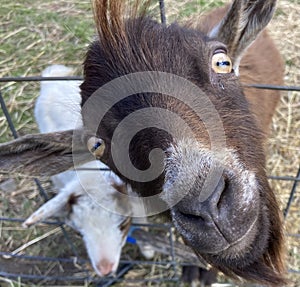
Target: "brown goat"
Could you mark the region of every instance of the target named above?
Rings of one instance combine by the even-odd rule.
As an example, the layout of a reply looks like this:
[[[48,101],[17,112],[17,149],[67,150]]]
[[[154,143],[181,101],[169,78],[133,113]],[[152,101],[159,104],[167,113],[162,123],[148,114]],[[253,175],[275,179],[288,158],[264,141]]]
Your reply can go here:
[[[167,206],[175,226],[197,255],[229,276],[272,286],[284,285],[283,246],[282,225],[278,205],[268,182],[265,170],[264,139],[279,96],[277,92],[268,92],[245,88],[244,94],[237,75],[240,74],[242,83],[268,83],[281,84],[283,76],[283,65],[278,52],[266,32],[261,32],[273,16],[276,0],[234,0],[229,8],[216,10],[201,20],[195,28],[173,24],[166,26],[158,23],[147,16],[147,7],[151,1],[133,1],[128,17],[125,0],[94,0],[94,8],[98,39],[91,44],[84,65],[84,81],[81,86],[82,96],[82,113],[85,129],[74,132],[72,149],[72,136],[70,131],[60,133],[59,141],[52,144],[51,135],[45,135],[43,140],[40,135],[23,138],[11,143],[0,145],[0,168],[4,171],[14,171],[36,175],[52,174],[73,166],[72,151],[77,165],[87,160],[83,146],[92,135],[100,139],[89,149],[143,197],[150,214]]]

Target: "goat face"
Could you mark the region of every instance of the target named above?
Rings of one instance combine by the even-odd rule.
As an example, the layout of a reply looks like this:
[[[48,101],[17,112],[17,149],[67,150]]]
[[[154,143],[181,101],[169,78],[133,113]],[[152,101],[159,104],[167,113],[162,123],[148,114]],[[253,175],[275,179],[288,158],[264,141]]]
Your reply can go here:
[[[176,62],[167,64],[178,68],[182,77],[198,80],[197,87],[201,87],[199,94],[193,98],[192,92],[188,94],[183,92],[191,91],[179,77],[164,74],[154,73],[138,83],[145,87],[149,83],[162,90],[161,94],[135,94],[118,102],[117,97],[126,90],[126,83],[122,90],[119,82],[113,86],[113,91],[107,90],[111,83],[105,87],[105,93],[97,92],[90,97],[85,97],[94,82],[101,83],[109,75],[101,65],[102,59],[96,59],[95,55],[102,55],[101,47],[96,43],[91,47],[86,60],[86,77],[82,87],[84,125],[91,130],[98,130],[99,138],[104,138],[108,148],[106,150],[107,164],[125,180],[130,182],[134,190],[143,196],[148,196],[154,193],[164,192],[161,196],[170,209],[173,222],[188,244],[192,246],[196,252],[210,262],[216,257],[232,268],[237,266],[242,268],[259,260],[268,247],[271,230],[270,217],[278,217],[278,211],[271,208],[275,201],[266,181],[264,166],[263,136],[249,110],[248,104],[235,74],[231,69],[225,73],[218,73],[213,70],[214,56],[221,50],[224,55],[226,50],[222,43],[204,38],[196,32],[189,32],[191,38],[199,37],[188,52],[184,53],[175,51],[187,65],[178,67]],[[121,171],[131,170],[130,161],[123,158],[128,151],[121,147],[129,146],[129,157],[137,170],[146,171],[155,161],[157,171],[164,170],[157,179],[144,183],[138,182],[138,175],[133,180]],[[123,120],[137,113],[137,109],[147,110],[148,114],[136,120],[123,125]],[[115,103],[104,117],[99,129],[95,127],[99,122],[96,114],[104,114],[105,105],[111,101]],[[160,148],[167,159],[157,158],[151,162],[148,157],[155,148]],[[120,165],[113,161],[110,153],[116,146],[119,153],[114,159],[124,159]],[[181,33],[178,27],[168,27],[171,34]],[[126,76],[127,80],[139,78],[136,74]],[[164,92],[162,88],[167,83],[170,93]],[[149,123],[157,123],[156,128],[149,127]],[[132,141],[127,145],[123,140],[128,138]],[[128,136],[137,130],[132,139]],[[200,58],[194,57],[195,49]],[[210,110],[208,101],[215,108]],[[140,125],[145,129],[138,131]],[[122,124],[122,131],[117,129]],[[159,34],[160,40],[165,36]],[[184,95],[182,99],[177,94]],[[217,131],[218,124],[221,132]]]
[[[90,259],[94,269],[99,276],[105,276],[116,272],[118,267],[120,257],[122,248],[126,240],[127,234],[130,224],[130,219],[120,215],[114,214],[95,203],[86,197],[78,197],[75,204],[72,205],[72,211],[66,221],[66,223],[76,230],[81,233]]]
[[[118,201],[118,191],[111,192],[106,186],[106,193],[99,194],[99,185],[91,186],[90,182],[91,178],[81,175],[81,183],[84,191],[77,194],[72,192],[68,201],[69,211],[65,218],[67,224],[79,232],[82,236],[90,259],[94,269],[99,276],[105,276],[116,272],[118,266],[122,248],[126,240],[127,235],[131,222],[130,217],[124,216],[119,214],[121,208],[127,208],[122,212],[128,214],[129,210],[128,206],[124,207],[124,201],[121,207]],[[77,191],[79,183],[75,182]],[[72,190],[72,186],[68,186],[68,190]],[[93,182],[99,182],[96,178]]]
[[[275,1],[235,1],[218,22],[205,34],[198,31],[182,28],[175,24],[166,27],[144,17],[134,17],[126,22],[121,15],[125,14],[121,1],[114,0],[114,4],[95,0],[95,11],[99,39],[91,45],[86,57],[84,69],[85,77],[81,86],[82,102],[82,111],[84,126],[93,131],[108,144],[102,159],[143,197],[163,192],[161,197],[170,208],[173,222],[188,244],[192,246],[196,253],[229,275],[235,275],[267,284],[280,284],[281,280],[274,270],[282,271],[281,253],[282,235],[278,205],[268,184],[265,172],[264,138],[254,118],[237,77],[242,56],[269,21],[274,11]],[[158,177],[143,181],[143,171],[158,170]],[[153,158],[151,152],[158,148],[162,149],[166,159],[162,157]],[[129,177],[127,172],[131,167],[131,162],[139,176]],[[150,71],[150,78],[138,79],[142,71]],[[194,87],[189,89],[183,82],[182,77]],[[130,116],[138,114],[144,115],[137,119]],[[194,97],[193,93],[197,88],[201,91]],[[114,149],[119,150],[116,157],[113,153]],[[163,79],[166,74],[171,75],[167,80]],[[121,162],[115,160],[119,158],[125,159]],[[221,132],[215,130],[222,126]],[[115,19],[110,21],[112,13]],[[207,16],[207,23],[212,20]],[[173,117],[170,113],[178,115]]]

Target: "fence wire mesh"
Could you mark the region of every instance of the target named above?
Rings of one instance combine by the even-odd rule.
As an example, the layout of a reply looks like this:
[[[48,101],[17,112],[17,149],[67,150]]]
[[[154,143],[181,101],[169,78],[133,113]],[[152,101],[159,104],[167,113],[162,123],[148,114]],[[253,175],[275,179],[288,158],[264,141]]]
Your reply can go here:
[[[52,227],[52,233],[47,232],[45,237],[57,232],[61,232],[64,242],[59,244],[65,244],[65,249],[68,249],[69,256],[65,257],[39,256],[27,254],[26,248],[36,242],[30,242],[25,246],[13,251],[9,250],[4,250],[0,251],[0,276],[6,278],[11,278],[15,279],[20,278],[24,281],[28,281],[40,284],[45,284],[45,282],[68,282],[68,284],[73,284],[85,282],[92,283],[96,286],[111,286],[118,283],[126,284],[148,284],[149,283],[161,285],[163,283],[177,285],[180,280],[180,267],[191,263],[176,261],[176,253],[174,249],[174,238],[172,225],[164,223],[158,224],[146,224],[150,233],[159,231],[165,236],[168,241],[170,253],[167,256],[159,258],[159,261],[148,261],[141,259],[136,260],[125,256],[120,262],[120,266],[114,278],[106,278],[98,279],[88,266],[88,260],[78,252],[78,246],[75,246],[73,242],[74,233],[70,230],[66,230],[63,222],[57,221],[48,221],[42,223]],[[290,208],[296,197],[296,192],[300,179],[300,166],[295,177],[287,176],[269,176],[271,180],[291,181],[292,185],[288,200],[283,210],[284,218],[289,217]],[[141,266],[146,266],[151,269],[155,266],[162,269],[159,277],[132,279],[125,278],[129,271]],[[57,78],[27,77],[19,77],[17,78],[1,78],[0,82],[19,81],[41,81],[64,80],[81,80],[81,77],[61,77]],[[16,130],[3,98],[0,91],[0,99],[1,107],[14,138],[18,138],[18,134]],[[38,179],[34,179],[33,182],[39,191],[41,198],[45,201],[49,200],[49,196],[43,185]],[[2,227],[2,233],[5,228],[5,223],[10,222],[21,224],[25,218],[12,218],[1,216],[0,220]],[[52,265],[51,270],[43,273],[41,270],[34,270],[37,265],[46,263]],[[267,85],[263,88],[270,89],[274,88],[284,90],[290,87],[280,87]],[[300,234],[287,234],[288,237],[300,240]],[[289,272],[299,275],[300,281],[300,269],[290,269]],[[27,266],[22,268],[25,271],[18,271],[18,266]],[[73,272],[75,267],[78,272]],[[298,90],[300,87],[293,87]],[[140,225],[133,225],[137,227]]]
[[[191,263],[178,260],[175,246],[179,241],[174,235],[174,227],[168,223],[137,224],[132,226],[139,227],[144,226],[148,228],[149,240],[151,240],[150,234],[157,234],[164,237],[168,248],[166,254],[156,256],[153,260],[146,260],[137,255],[136,246],[128,245],[124,249],[118,270],[114,277],[98,278],[92,270],[79,237],[59,220],[45,221],[41,226],[35,226],[36,240],[30,240],[19,248],[13,249],[10,241],[12,237],[7,236],[5,250],[0,250],[0,277],[11,279],[31,284],[47,285],[52,284],[81,285],[93,284],[93,286],[144,286],[151,284],[162,286],[179,286],[181,267]],[[283,175],[279,176],[269,175],[270,180],[281,181],[287,181],[292,184],[287,202],[284,203],[283,212],[285,220],[290,216],[291,206],[299,197],[296,192],[299,187],[300,175],[300,165],[295,176],[289,176]],[[68,77],[58,77],[46,78],[32,76],[34,77],[10,77],[0,78],[0,83],[15,82],[33,82],[67,80],[82,80],[82,76]],[[17,218],[6,216],[4,210],[0,214],[0,237],[5,233],[10,233],[10,223],[16,224],[12,229],[18,228],[25,219],[23,217]],[[41,250],[31,253],[29,246],[39,244],[42,240],[47,241],[44,245],[59,244],[64,246],[61,256],[52,250],[47,254]],[[32,179],[33,190],[38,190],[42,202],[49,200],[49,193],[50,188],[48,180],[42,182],[37,179]],[[2,110],[13,137],[17,138],[19,136],[0,90],[0,102]],[[300,91],[300,87],[292,86],[254,85],[250,87],[262,89],[273,89],[287,91]],[[166,23],[165,6],[164,1],[159,0],[162,23]],[[291,238],[300,244],[300,234],[288,233],[287,239]],[[300,266],[296,268],[290,268],[289,272],[296,275],[300,279]],[[299,251],[296,246],[293,256],[299,256]],[[52,242],[51,236],[58,234],[57,238]]]

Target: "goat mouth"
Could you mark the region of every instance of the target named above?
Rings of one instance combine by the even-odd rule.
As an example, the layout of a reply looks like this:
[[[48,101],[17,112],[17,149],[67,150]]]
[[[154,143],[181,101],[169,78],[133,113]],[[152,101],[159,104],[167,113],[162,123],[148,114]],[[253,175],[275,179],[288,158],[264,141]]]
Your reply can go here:
[[[253,241],[255,238],[257,228],[258,216],[257,216],[251,225],[245,233],[245,234],[233,242],[230,243],[218,226],[215,222],[215,226],[219,229],[218,230],[223,236],[227,241],[230,245],[219,252],[223,252],[225,256],[228,252],[230,254],[234,253],[235,257],[237,253],[241,253],[241,250],[247,250],[250,245],[252,245]],[[248,239],[246,245],[246,239]],[[242,252],[245,253],[245,251]]]
[[[203,254],[219,255],[222,257],[227,258],[236,257],[245,253],[250,249],[257,235],[257,226],[259,215],[254,218],[252,223],[242,236],[233,241],[227,237],[219,226],[223,223],[217,221],[213,218],[210,218],[210,222],[207,224],[210,226],[210,230],[206,231],[201,230],[201,223],[198,226],[192,223],[192,225],[187,221],[192,219],[182,218],[174,209],[171,212],[174,224],[176,228],[183,237],[186,243],[192,247],[196,252]],[[208,246],[207,242],[212,242],[215,241],[215,243],[208,243],[211,245]],[[199,220],[198,218],[194,220]],[[211,240],[209,239],[214,238]]]

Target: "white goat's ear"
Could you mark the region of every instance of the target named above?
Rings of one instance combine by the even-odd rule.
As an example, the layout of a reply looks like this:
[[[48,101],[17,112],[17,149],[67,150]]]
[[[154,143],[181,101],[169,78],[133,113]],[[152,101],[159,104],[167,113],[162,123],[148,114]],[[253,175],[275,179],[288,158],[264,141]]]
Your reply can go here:
[[[22,225],[24,226],[22,227],[28,227],[42,221],[46,220],[51,217],[57,217],[62,216],[66,217],[71,210],[71,206],[74,202],[75,199],[76,201],[76,196],[69,192],[64,192],[62,191],[57,195],[53,198],[48,201],[44,204],[37,210],[28,218],[26,220]]]
[[[93,159],[86,146],[83,142],[83,131],[79,130],[68,130],[70,131],[65,131],[42,134],[38,134],[28,135],[7,143],[0,144],[0,174],[17,173],[24,174],[30,176],[50,176],[64,171],[73,167],[73,154],[76,153],[76,159],[77,163],[84,163]]]
[[[271,19],[274,13],[276,4],[276,0],[234,0],[225,16],[217,26],[213,28],[209,34],[210,38],[215,38],[226,44],[228,48],[228,53],[232,60],[234,70],[238,73],[239,64],[243,53],[255,39],[260,32],[264,29]]]

